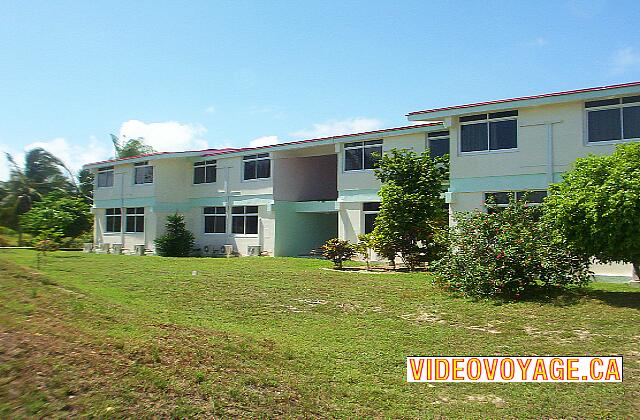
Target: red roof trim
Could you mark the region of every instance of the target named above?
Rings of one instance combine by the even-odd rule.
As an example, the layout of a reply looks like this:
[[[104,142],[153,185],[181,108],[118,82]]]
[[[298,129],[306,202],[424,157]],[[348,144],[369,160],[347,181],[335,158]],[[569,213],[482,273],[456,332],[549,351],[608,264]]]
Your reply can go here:
[[[217,149],[210,149],[190,151],[174,152],[157,152],[124,158],[107,160],[85,164],[84,166],[89,166],[126,161],[134,159],[149,157],[160,155],[182,153],[202,153],[201,157],[207,157],[246,151],[259,150],[288,145],[303,144],[333,139],[337,139],[358,136],[391,132],[395,131],[406,130],[414,128],[420,128],[439,125],[443,123],[437,122],[429,122],[431,123],[415,124],[406,126],[377,130],[365,132],[340,135],[318,138],[295,141],[264,146],[256,147],[233,148]]]
[[[527,100],[544,98],[574,94],[589,92],[600,91],[627,87],[640,86],[640,81],[628,83],[604,86],[565,91],[544,94],[496,100],[491,101],[467,104],[462,105],[445,107],[411,112],[405,115],[410,116],[420,114],[437,112],[457,109],[461,109],[509,102]]]

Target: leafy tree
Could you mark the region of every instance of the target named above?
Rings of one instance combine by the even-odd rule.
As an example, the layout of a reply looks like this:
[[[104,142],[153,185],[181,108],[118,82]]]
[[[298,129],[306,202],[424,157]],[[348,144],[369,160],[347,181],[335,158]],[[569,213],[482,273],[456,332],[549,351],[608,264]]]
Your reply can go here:
[[[353,246],[350,242],[336,238],[333,238],[326,241],[326,243],[321,247],[323,256],[334,263],[334,268],[339,269],[343,269],[343,262],[352,258],[355,254],[355,250]]]
[[[124,158],[137,156],[152,153],[155,151],[152,147],[144,143],[144,139],[140,137],[138,138],[132,138],[128,139],[124,136],[120,138],[113,134],[110,134],[116,153],[116,158]]]
[[[399,254],[408,269],[414,269],[422,262],[435,260],[444,249],[437,239],[439,232],[446,224],[448,215],[445,209],[445,203],[442,197],[443,185],[448,180],[448,162],[446,158],[432,157],[428,150],[420,154],[409,150],[400,150],[394,149],[381,157],[378,167],[375,172],[377,177],[383,182],[379,193],[381,204],[373,232],[377,252],[392,260]]]
[[[612,155],[604,156],[591,155],[577,160],[573,169],[563,175],[563,181],[550,187],[550,193],[545,202],[545,218],[570,244],[587,256],[594,257],[603,262],[625,262],[633,264],[635,276],[640,278],[640,175],[640,143],[631,143],[618,146]]]
[[[446,288],[468,295],[483,297],[508,297],[517,299],[541,286],[550,286],[582,285],[587,284],[590,278],[588,258],[577,253],[555,235],[540,219],[540,207],[530,207],[523,201],[516,201],[512,195],[509,206],[500,211],[490,214],[478,211],[456,214],[454,226],[450,228],[450,250],[442,259],[435,264],[437,282]]]
[[[23,230],[36,236],[45,234],[46,238],[57,239],[65,237],[76,237],[90,230],[92,225],[92,217],[90,213],[90,206],[82,198],[71,196],[58,192],[54,192],[46,196],[40,201],[35,203],[32,208],[20,217],[20,224]]]
[[[167,216],[166,227],[166,233],[155,240],[156,249],[159,255],[170,257],[186,257],[190,255],[195,242],[193,233],[186,229],[186,225],[184,221],[184,216],[177,213]]]
[[[26,153],[24,166],[20,167],[10,154],[5,154],[11,168],[9,180],[2,183],[0,190],[2,189],[0,205],[0,223],[4,225],[18,230],[19,243],[21,243],[22,232],[20,226],[19,217],[31,209],[32,205],[46,195],[54,191],[69,193],[74,192],[74,187],[68,178],[63,175],[63,171],[69,172],[62,161],[42,148],[34,148]]]

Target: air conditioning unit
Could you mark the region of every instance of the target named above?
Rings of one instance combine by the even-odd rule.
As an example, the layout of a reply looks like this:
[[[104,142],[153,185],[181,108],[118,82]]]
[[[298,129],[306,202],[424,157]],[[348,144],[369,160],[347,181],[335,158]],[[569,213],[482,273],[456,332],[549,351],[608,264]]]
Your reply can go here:
[[[113,254],[121,255],[123,252],[123,244],[113,244],[112,247]]]
[[[145,256],[145,246],[143,245],[135,245],[134,248],[134,254],[138,256]]]
[[[83,246],[83,252],[87,253],[91,253],[93,250],[93,243],[84,243]]]
[[[107,243],[102,243],[99,248],[101,253],[103,253],[108,254],[110,251],[111,244]]]
[[[261,246],[248,246],[247,249],[247,255],[250,256],[260,256],[261,252]]]
[[[223,249],[224,253],[227,258],[231,257],[233,254],[233,245],[230,245],[226,244],[228,245],[223,245]]]

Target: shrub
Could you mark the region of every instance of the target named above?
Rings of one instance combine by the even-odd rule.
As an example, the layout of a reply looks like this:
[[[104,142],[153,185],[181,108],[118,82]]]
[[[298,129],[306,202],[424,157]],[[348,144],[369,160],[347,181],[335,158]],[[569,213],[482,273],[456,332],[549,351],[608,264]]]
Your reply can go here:
[[[186,225],[184,221],[184,216],[177,213],[173,215],[167,216],[166,229],[166,233],[155,240],[156,250],[160,256],[179,257],[186,257],[190,255],[195,241],[193,233],[186,229]]]
[[[355,255],[355,251],[353,245],[349,242],[345,240],[341,240],[337,238],[333,238],[328,240],[322,247],[322,251],[323,256],[334,263],[334,268],[339,269],[343,269],[343,262],[349,260]]]
[[[10,244],[9,240],[2,235],[0,235],[0,245],[1,247],[5,247],[10,246]]]
[[[362,234],[358,236],[358,241],[353,247],[355,252],[362,257],[365,261],[367,270],[371,269],[370,268],[370,254],[373,249],[374,245],[373,236],[372,234]]]
[[[437,282],[447,288],[467,295],[483,297],[505,297],[518,299],[540,286],[585,285],[589,280],[588,259],[575,253],[561,240],[553,236],[550,229],[540,221],[540,208],[532,207],[523,202],[517,202],[512,198],[509,206],[502,211],[491,214],[479,212],[456,214],[456,225],[450,229],[450,249],[448,254],[435,264]]]

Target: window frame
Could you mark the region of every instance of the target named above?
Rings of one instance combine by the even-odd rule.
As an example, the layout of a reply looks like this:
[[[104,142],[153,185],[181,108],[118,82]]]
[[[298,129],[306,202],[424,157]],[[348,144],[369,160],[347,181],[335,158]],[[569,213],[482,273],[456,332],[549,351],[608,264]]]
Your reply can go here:
[[[458,156],[480,154],[504,153],[517,152],[519,149],[519,128],[518,124],[519,112],[516,108],[511,110],[488,112],[484,113],[465,115],[458,117],[458,126],[457,130],[458,138],[457,144],[458,148],[457,152]],[[505,121],[515,121],[516,131],[516,146],[512,148],[491,149],[491,123],[496,122],[502,122]],[[462,126],[477,125],[480,124],[485,124],[487,137],[486,136],[487,149],[468,151],[462,151]],[[515,113],[515,115],[499,116],[492,117],[493,114]],[[468,121],[460,121],[460,119],[465,117],[478,118]],[[485,117],[481,118],[483,114]]]
[[[144,233],[146,226],[146,212],[144,207],[126,207],[124,213],[125,219],[124,234],[133,234]],[[134,230],[129,230],[129,219],[130,217],[134,219]],[[142,230],[138,230],[138,219],[142,217]],[[128,212],[133,209],[132,213]]]
[[[193,185],[202,185],[215,184],[217,181],[217,160],[207,160],[203,161],[193,162],[193,176],[192,181]],[[204,178],[203,182],[196,182],[196,169],[204,167]],[[213,181],[207,183],[207,169],[209,169],[212,168],[213,174]]]
[[[375,218],[379,214],[380,210],[379,205],[380,207],[381,202],[362,202],[362,220],[361,233],[365,234],[372,233],[366,231],[367,226],[367,222],[366,222],[368,214],[369,215],[375,215],[374,220],[373,227],[375,227]],[[365,207],[368,204],[377,204],[378,207],[377,210],[366,210]]]
[[[114,181],[115,173],[114,166],[108,166],[110,167],[99,168],[97,171],[95,184],[96,188],[112,188],[114,185]],[[111,175],[111,184],[109,185],[100,185],[100,174],[104,175],[108,174],[109,172]]]
[[[443,130],[439,131],[430,132],[426,133],[426,140],[425,147],[431,152],[431,148],[430,144],[431,140],[442,140],[446,139],[448,143],[448,147],[449,151],[446,155],[451,156],[451,145],[450,143],[451,139],[450,130]],[[446,132],[446,135],[442,134]],[[443,156],[445,155],[440,155]]]
[[[259,214],[259,206],[244,205],[242,206],[231,206],[230,210],[231,220],[231,229],[230,233],[235,236],[252,237],[258,237],[260,229],[259,226],[260,221]],[[250,216],[251,218],[256,217],[256,233],[247,233],[247,220]],[[243,232],[234,232],[234,218],[238,217],[243,217]],[[243,208],[243,213],[234,213],[234,209]],[[256,208],[255,212],[248,212],[246,208]]]
[[[203,209],[203,233],[206,235],[216,235],[227,234],[228,227],[227,210],[225,206],[204,206]],[[224,218],[224,224],[223,222],[224,232],[215,232],[216,223],[215,218]],[[207,217],[214,218],[214,232],[207,232]],[[213,213],[205,213],[210,208],[215,209]],[[220,213],[220,208],[222,210]]]
[[[367,140],[344,143],[343,148],[342,172],[361,172],[372,171],[376,169],[375,167],[370,168],[366,168],[365,165],[366,160],[365,157],[365,149],[380,148],[380,155],[384,154],[383,153],[384,139],[375,139],[371,140]],[[358,169],[347,169],[347,150],[361,150],[362,167]],[[359,143],[359,145],[355,145],[355,144]],[[354,145],[356,146],[348,146],[350,145]]]
[[[242,157],[241,174],[241,178],[242,182],[254,182],[268,180],[272,178],[272,167],[271,163],[272,159],[270,153],[256,153],[258,154],[246,155]],[[258,163],[261,161],[268,161],[269,167],[269,177],[258,177]],[[245,164],[248,162],[255,162],[255,178],[246,178]]]
[[[155,180],[154,167],[154,166],[145,161],[145,162],[134,163],[133,184],[136,185],[146,185],[153,184]],[[137,171],[140,169],[148,169],[146,168],[151,168],[151,181],[149,182],[145,182],[143,177],[143,182],[139,183],[137,181]]]
[[[105,208],[105,221],[103,233],[108,234],[121,234],[123,229],[122,218],[122,208]],[[109,219],[115,219],[117,218],[121,220],[119,220],[120,230],[108,230],[109,224]],[[113,212],[113,214],[109,214],[109,210]]]
[[[492,209],[496,209],[507,208],[509,204],[507,203],[500,203],[488,205],[487,200],[488,195],[493,194],[500,194],[502,193],[507,194],[507,199],[509,199],[509,195],[514,194],[516,195],[516,200],[520,202],[522,195],[527,194],[539,192],[544,192],[545,194],[541,202],[533,202],[527,201],[527,206],[537,207],[543,205],[544,198],[548,196],[548,190],[540,189],[531,189],[529,190],[514,190],[492,191],[487,191],[483,192],[483,205],[484,209],[488,212]]]
[[[640,141],[640,137],[628,138],[624,138],[624,108],[633,107],[640,107],[640,96],[637,101],[625,103],[624,98],[634,98],[640,95],[631,95],[611,98],[597,99],[583,102],[583,144],[588,147],[592,146],[617,144],[635,141]],[[620,127],[621,139],[615,140],[591,141],[589,139],[589,112],[607,110],[609,109],[618,109],[620,117]],[[598,106],[587,107],[587,103],[601,101],[605,101],[607,100],[617,100],[618,103]]]

